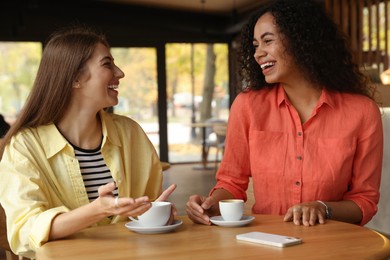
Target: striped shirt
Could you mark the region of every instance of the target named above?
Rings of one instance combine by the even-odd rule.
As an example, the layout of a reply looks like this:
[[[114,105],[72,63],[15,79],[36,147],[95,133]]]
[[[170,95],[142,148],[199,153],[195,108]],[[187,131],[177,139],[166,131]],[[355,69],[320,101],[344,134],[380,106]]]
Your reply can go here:
[[[112,175],[103,158],[101,153],[100,146],[97,148],[92,150],[88,150],[73,146],[75,150],[75,155],[79,162],[80,168],[84,183],[88,196],[89,200],[92,201],[99,197],[98,190],[99,187],[106,184],[110,182],[114,182]],[[116,187],[113,192],[114,196],[118,196],[118,190]]]

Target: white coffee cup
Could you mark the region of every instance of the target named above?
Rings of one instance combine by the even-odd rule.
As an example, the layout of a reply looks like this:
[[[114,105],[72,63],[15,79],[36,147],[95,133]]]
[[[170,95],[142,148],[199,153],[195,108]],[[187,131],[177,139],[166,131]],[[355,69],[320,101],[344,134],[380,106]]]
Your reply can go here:
[[[221,215],[224,221],[237,221],[241,219],[243,215],[244,207],[244,201],[240,199],[225,199],[227,200],[223,200],[219,201],[219,207]]]
[[[156,201],[151,203],[152,207],[141,215],[137,217],[138,219],[131,217],[129,217],[131,220],[136,222],[140,225],[146,227],[157,227],[166,225],[171,215],[171,204],[170,202],[160,201]]]

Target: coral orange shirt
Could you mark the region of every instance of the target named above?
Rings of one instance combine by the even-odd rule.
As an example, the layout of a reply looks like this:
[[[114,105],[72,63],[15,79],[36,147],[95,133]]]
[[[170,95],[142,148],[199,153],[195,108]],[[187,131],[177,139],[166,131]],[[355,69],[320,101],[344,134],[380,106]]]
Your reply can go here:
[[[298,113],[289,101],[282,86],[269,89],[244,92],[238,95],[231,108],[228,124],[225,153],[217,174],[217,184],[211,192],[219,188],[224,188],[238,198],[246,199],[249,177],[252,177],[255,202],[252,209],[254,213],[284,215],[290,206],[300,203],[318,200],[329,201],[352,200],[359,206],[363,213],[362,226],[376,214],[379,197],[379,189],[382,167],[383,145],[383,133],[380,109],[376,103],[363,95],[331,92],[324,89],[310,119],[302,125]]]

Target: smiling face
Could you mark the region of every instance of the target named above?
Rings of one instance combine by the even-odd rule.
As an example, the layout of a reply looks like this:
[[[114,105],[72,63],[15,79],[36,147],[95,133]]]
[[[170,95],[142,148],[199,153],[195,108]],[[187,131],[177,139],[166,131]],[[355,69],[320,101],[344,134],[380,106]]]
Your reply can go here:
[[[286,51],[284,44],[283,37],[279,31],[273,16],[269,12],[259,18],[254,28],[253,41],[253,45],[255,50],[254,57],[256,61],[260,66],[265,77],[266,82],[271,84],[274,83],[279,83],[287,82],[292,75],[296,73],[296,67],[291,56]]]
[[[103,108],[114,106],[118,103],[118,93],[119,79],[124,77],[124,73],[115,65],[114,60],[110,53],[109,49],[104,44],[98,43],[91,57],[87,62],[79,78],[74,85],[77,97],[84,104],[93,109],[99,110]]]

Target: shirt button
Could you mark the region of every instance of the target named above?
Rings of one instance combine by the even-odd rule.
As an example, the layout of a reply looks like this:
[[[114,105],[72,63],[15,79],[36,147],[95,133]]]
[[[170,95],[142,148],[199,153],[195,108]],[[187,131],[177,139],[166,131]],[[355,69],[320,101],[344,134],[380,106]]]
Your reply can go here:
[[[299,160],[302,160],[302,156],[297,156],[298,161]]]
[[[298,132],[298,136],[302,136],[302,132]]]
[[[296,184],[296,186],[300,186],[300,182],[298,181],[294,184]]]

